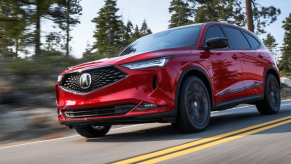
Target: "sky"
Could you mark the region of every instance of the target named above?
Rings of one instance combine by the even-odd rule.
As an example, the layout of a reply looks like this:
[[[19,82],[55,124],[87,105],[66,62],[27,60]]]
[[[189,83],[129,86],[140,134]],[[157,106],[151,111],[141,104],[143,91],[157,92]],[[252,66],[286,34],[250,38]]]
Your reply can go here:
[[[137,24],[140,27],[144,19],[146,19],[148,26],[152,31],[154,33],[168,29],[169,21],[171,17],[169,13],[168,9],[172,0],[117,0],[117,6],[119,9],[118,15],[122,15],[123,21],[126,22],[129,20],[135,25]],[[98,12],[100,8],[104,6],[104,0],[82,0],[81,4],[83,8],[82,16],[80,18],[81,23],[74,27],[71,33],[73,37],[71,44],[72,48],[71,54],[77,58],[81,58],[83,53],[87,46],[87,42],[92,45],[96,40],[92,37],[95,29],[95,24],[91,22],[92,19],[98,16]],[[291,12],[290,5],[291,7],[291,0],[257,0],[255,1],[263,6],[273,6],[281,9],[281,15],[279,15],[277,21],[270,25],[265,28],[266,31],[274,36],[280,47],[283,42],[284,32],[282,28],[282,22]],[[43,31],[48,31],[53,30],[51,23],[47,22],[42,27]],[[266,34],[258,36],[262,39],[266,37]]]

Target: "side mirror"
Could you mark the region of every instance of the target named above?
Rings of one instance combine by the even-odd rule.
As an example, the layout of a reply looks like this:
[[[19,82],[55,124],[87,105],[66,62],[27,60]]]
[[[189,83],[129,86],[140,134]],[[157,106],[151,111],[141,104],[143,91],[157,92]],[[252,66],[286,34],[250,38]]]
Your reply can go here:
[[[219,37],[215,38],[213,38],[206,40],[207,47],[204,47],[205,50],[220,48],[223,48],[228,47],[228,39]]]

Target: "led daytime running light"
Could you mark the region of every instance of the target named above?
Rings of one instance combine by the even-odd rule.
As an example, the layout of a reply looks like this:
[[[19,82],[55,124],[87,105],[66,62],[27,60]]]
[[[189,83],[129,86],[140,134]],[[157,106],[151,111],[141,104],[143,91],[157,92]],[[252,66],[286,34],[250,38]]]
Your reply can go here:
[[[169,62],[172,57],[173,56],[168,57],[158,58],[147,60],[136,62],[120,65],[122,66],[133,70],[138,69],[148,68],[157,67],[161,67],[165,65],[165,64]]]

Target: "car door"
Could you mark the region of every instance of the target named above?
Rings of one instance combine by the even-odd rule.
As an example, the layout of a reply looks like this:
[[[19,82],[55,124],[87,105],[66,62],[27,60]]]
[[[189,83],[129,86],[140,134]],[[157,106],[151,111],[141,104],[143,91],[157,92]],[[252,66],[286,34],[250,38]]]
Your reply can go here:
[[[226,105],[228,101],[241,98],[245,96],[245,87],[242,81],[243,77],[241,65],[241,59],[239,54],[237,50],[233,50],[230,46],[222,49],[217,49],[205,50],[205,53],[210,53],[210,57],[213,74],[212,78],[214,83],[213,89],[214,91],[214,101],[217,105],[218,108],[221,105]],[[216,25],[217,26],[210,26],[207,30],[205,36],[204,43],[206,46],[206,40],[212,38],[219,37],[223,37],[227,38],[227,37],[221,27]]]
[[[242,31],[242,32],[248,41],[251,47],[251,49],[247,50],[243,50],[240,52],[242,60],[242,64],[243,72],[245,78],[244,82],[246,86],[246,92],[247,96],[251,96],[263,93],[263,91],[264,87],[263,87],[265,67],[266,67],[266,61],[265,61],[268,57],[260,48],[260,42],[252,36]]]
[[[240,55],[241,59],[243,74],[243,81],[246,88],[246,98],[250,96],[258,94],[263,92],[263,88],[262,86],[264,78],[264,71],[265,63],[262,59],[264,56],[263,52],[255,48],[259,47],[258,43],[256,43],[253,37],[248,34],[245,33],[239,29],[234,28],[226,26],[224,28],[232,41],[233,47],[238,50]],[[250,43],[252,43],[252,48]]]

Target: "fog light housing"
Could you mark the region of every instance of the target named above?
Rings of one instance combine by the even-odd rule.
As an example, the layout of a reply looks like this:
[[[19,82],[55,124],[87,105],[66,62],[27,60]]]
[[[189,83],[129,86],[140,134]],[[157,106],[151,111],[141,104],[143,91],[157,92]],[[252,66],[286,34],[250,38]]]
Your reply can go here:
[[[145,102],[144,102],[136,108],[135,111],[144,110],[149,109],[153,109],[157,108],[166,107],[167,105],[160,106],[158,105]]]

